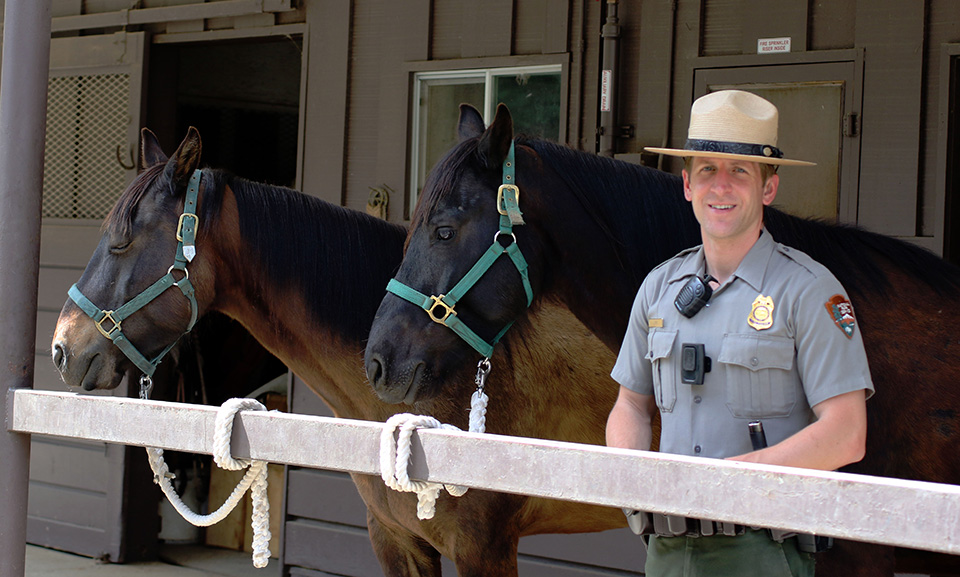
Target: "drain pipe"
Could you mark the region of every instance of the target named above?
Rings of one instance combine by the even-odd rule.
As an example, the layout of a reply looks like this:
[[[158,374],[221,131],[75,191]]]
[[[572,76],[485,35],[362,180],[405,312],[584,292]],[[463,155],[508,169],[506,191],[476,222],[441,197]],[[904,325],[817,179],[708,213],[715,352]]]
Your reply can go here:
[[[599,152],[601,156],[614,157],[614,141],[616,137],[616,105],[620,28],[618,16],[618,5],[617,0],[607,0],[607,14],[606,21],[602,28],[602,57],[600,103]]]

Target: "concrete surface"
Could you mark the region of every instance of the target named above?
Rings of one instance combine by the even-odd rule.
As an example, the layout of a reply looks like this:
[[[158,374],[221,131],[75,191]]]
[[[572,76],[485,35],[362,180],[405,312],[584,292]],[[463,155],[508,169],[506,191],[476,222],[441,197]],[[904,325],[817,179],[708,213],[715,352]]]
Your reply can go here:
[[[27,544],[25,577],[218,577],[222,576],[237,577],[277,577],[281,575],[281,568],[278,559],[271,559],[267,567],[262,569],[253,568],[250,553],[190,545],[165,546],[161,551],[160,561],[128,564],[104,564],[90,558]]]

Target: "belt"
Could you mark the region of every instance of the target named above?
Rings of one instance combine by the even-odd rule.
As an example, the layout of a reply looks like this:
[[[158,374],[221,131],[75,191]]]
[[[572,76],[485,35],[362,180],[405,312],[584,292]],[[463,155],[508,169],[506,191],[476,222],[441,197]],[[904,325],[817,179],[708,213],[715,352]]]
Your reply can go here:
[[[740,536],[746,532],[747,526],[704,519],[696,519],[628,509],[624,509],[630,529],[637,535],[649,535],[654,534],[660,537],[709,537],[717,535],[732,536]],[[792,531],[773,529],[765,529],[771,539],[780,543],[789,538],[798,537],[798,547],[802,552],[813,553],[825,551],[833,546],[832,538],[803,534]]]
[[[631,530],[638,535],[654,534],[663,537],[677,537],[681,536],[702,537],[707,537],[716,535],[737,536],[744,534],[746,530],[745,526],[725,522],[702,519],[693,519],[680,516],[666,515],[642,511],[624,510],[628,520]]]

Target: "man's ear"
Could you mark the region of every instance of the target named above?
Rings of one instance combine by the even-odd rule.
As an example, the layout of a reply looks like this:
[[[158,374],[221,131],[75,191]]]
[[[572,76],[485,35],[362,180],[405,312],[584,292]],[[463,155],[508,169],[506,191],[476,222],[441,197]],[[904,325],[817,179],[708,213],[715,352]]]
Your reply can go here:
[[[684,196],[687,201],[692,201],[692,196],[690,188],[689,178],[689,174],[687,170],[683,168],[682,173],[683,186]]]
[[[763,197],[763,204],[768,207],[774,200],[777,193],[779,182],[779,175],[775,173],[770,176],[764,184]]]

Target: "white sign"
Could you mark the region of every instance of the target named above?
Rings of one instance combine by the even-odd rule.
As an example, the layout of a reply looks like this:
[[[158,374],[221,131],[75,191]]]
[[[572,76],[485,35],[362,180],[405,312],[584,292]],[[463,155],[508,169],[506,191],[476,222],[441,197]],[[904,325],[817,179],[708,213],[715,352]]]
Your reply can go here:
[[[612,78],[612,70],[602,70],[601,89],[601,95],[600,108],[601,112],[611,112],[610,89]]]
[[[757,40],[757,54],[782,53],[789,53],[791,50],[791,37],[782,37],[780,38],[762,38]]]

